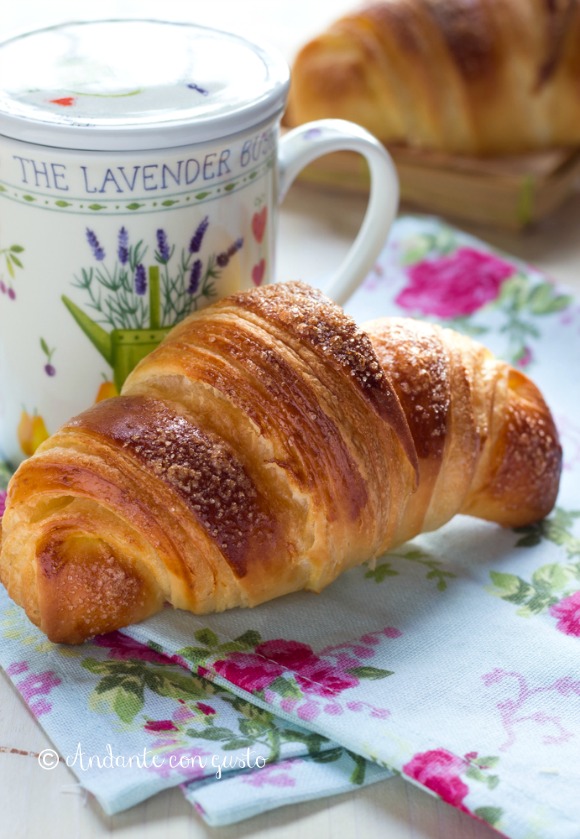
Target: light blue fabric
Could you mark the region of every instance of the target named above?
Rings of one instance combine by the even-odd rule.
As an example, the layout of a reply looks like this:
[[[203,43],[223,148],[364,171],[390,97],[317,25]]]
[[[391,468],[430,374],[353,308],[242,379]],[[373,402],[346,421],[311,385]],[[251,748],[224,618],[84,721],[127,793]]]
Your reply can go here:
[[[376,266],[347,308],[359,322],[384,314],[419,316],[468,332],[530,375],[542,390],[558,424],[566,458],[557,508],[545,522],[515,531],[460,516],[435,533],[425,534],[369,566],[351,569],[320,595],[297,593],[253,609],[200,617],[168,610],[139,625],[71,650],[48,643],[1,591],[0,597],[0,661],[62,756],[78,762],[71,769],[108,812],[119,811],[172,784],[183,783],[184,794],[210,824],[227,824],[279,805],[337,793],[399,773],[463,811],[490,823],[511,839],[576,839],[580,822],[580,564],[580,423],[576,412],[580,403],[580,305],[538,272],[431,218],[400,218]],[[82,769],[77,744],[86,755],[111,755],[126,760],[144,752],[161,765]]]

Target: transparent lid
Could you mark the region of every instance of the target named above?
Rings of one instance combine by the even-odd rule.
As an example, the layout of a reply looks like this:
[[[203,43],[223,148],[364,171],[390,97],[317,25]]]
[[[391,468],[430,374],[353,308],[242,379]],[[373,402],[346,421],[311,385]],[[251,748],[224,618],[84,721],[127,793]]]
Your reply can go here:
[[[235,35],[190,24],[145,20],[109,20],[67,23],[22,35],[0,44],[0,134],[34,143],[75,149],[120,150],[164,148],[217,139],[253,126],[283,111],[289,82],[289,66],[276,51],[256,46]]]

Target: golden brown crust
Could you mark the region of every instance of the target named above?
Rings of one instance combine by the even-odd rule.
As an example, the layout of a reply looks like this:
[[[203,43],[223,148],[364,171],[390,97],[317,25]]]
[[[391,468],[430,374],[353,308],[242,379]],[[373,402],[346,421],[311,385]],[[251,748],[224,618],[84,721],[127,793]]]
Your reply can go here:
[[[385,318],[364,324],[383,367],[391,379],[404,408],[418,453],[420,476],[419,493],[429,494],[425,507],[413,497],[413,510],[422,509],[421,529],[433,529],[459,512],[495,521],[505,526],[516,527],[545,517],[553,508],[559,487],[562,453],[552,415],[539,390],[528,377],[494,356],[480,344],[451,330],[409,319]]]
[[[337,20],[300,50],[294,62],[286,121],[292,126],[318,118],[339,117],[361,123],[387,144],[403,144],[445,152],[481,155],[506,154],[576,144],[580,141],[580,50],[580,0],[376,0]]]
[[[530,522],[550,511],[557,489],[561,455],[553,422],[541,395],[530,381],[489,354],[483,347],[449,330],[407,319],[381,319],[360,330],[338,307],[301,283],[291,283],[234,295],[184,320],[131,374],[120,397],[102,402],[69,422],[20,467],[11,482],[3,525],[0,576],[12,597],[52,640],[71,643],[142,619],[168,604],[198,613],[253,605],[302,588],[320,590],[347,568],[370,559],[424,530],[439,527],[460,510],[511,525]]]

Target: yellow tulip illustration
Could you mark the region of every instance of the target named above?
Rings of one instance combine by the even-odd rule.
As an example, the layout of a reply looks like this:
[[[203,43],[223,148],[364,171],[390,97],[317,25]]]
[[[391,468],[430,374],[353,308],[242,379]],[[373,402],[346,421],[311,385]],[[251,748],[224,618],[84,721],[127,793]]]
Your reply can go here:
[[[17,431],[19,443],[22,451],[26,456],[31,456],[36,450],[49,436],[45,423],[42,417],[36,413],[30,414],[25,410],[23,410],[20,419]]]
[[[115,383],[115,382],[108,380],[104,380],[101,384],[98,390],[95,400],[95,404],[106,399],[120,395],[119,392]]]

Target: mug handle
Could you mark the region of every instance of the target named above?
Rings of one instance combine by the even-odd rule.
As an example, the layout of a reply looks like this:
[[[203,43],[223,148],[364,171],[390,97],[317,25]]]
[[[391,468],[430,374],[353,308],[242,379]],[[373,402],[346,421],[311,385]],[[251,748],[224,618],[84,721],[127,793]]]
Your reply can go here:
[[[365,129],[351,122],[335,119],[325,119],[307,123],[292,130],[281,138],[279,148],[279,186],[278,201],[282,201],[292,183],[301,170],[319,157],[332,152],[349,150],[360,153],[366,158],[370,169],[370,196],[365,216],[358,234],[343,263],[323,291],[338,304],[344,304],[369,272],[384,245],[397,211],[399,198],[399,182],[393,161],[383,145]]]

